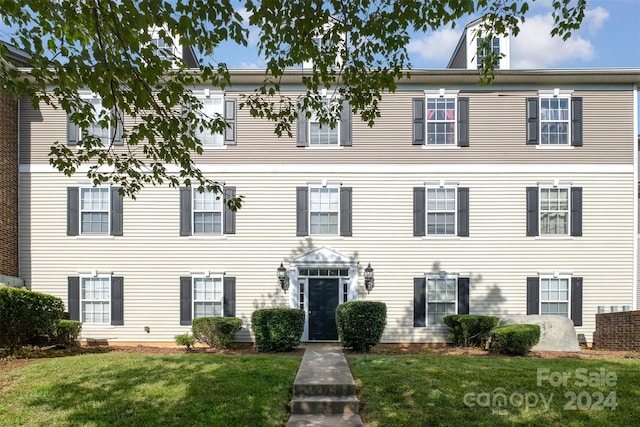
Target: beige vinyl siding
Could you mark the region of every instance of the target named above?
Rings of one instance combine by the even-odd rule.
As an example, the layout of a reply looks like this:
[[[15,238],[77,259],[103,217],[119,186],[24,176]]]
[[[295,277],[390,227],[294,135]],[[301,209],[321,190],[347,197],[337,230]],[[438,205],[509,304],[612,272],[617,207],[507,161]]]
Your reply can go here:
[[[163,187],[145,188],[136,200],[124,199],[124,236],[99,238],[66,236],[66,187],[86,182],[80,174],[70,179],[54,173],[21,173],[20,261],[21,275],[32,289],[53,294],[67,301],[67,277],[94,270],[124,277],[124,327],[84,327],[83,337],[119,341],[172,342],[175,335],[190,330],[179,324],[179,277],[208,270],[236,278],[236,314],[249,328],[251,313],[258,308],[288,305],[289,297],[280,290],[276,278],[276,267],[290,259],[325,246],[357,259],[361,270],[370,262],[375,271],[375,288],[368,296],[360,277],[359,299],[383,301],[389,306],[384,342],[433,342],[445,340],[446,334],[441,328],[413,328],[413,278],[429,272],[446,271],[470,278],[470,313],[491,314],[523,314],[526,310],[526,277],[544,273],[562,272],[584,277],[583,326],[576,329],[591,342],[597,305],[631,305],[633,270],[633,202],[635,185],[632,173],[591,172],[573,173],[523,173],[497,169],[451,174],[417,173],[402,170],[359,172],[351,165],[345,165],[341,173],[305,173],[303,164],[299,172],[225,173],[211,177],[233,185],[246,200],[237,216],[235,235],[212,237],[179,237],[179,190]],[[558,238],[526,237],[526,187],[557,178],[583,188],[583,237]],[[470,188],[470,237],[431,238],[413,237],[413,187],[442,178]],[[325,179],[353,189],[353,237],[296,237],[295,187]],[[243,340],[251,339],[246,330],[240,335]]]
[[[279,138],[273,132],[274,124],[266,120],[251,117],[247,109],[237,109],[237,144],[214,149],[206,149],[201,156],[195,156],[196,164],[237,164],[252,163],[259,159],[261,163],[276,164],[360,164],[377,163],[382,159],[389,164],[435,164],[448,163],[471,164],[495,163],[506,164],[593,164],[603,162],[609,164],[632,164],[635,139],[633,132],[633,92],[629,90],[574,91],[572,95],[583,97],[583,124],[584,146],[561,149],[542,149],[534,145],[526,145],[526,97],[537,97],[538,91],[519,91],[490,88],[485,90],[461,91],[458,95],[469,97],[470,146],[465,148],[431,149],[412,145],[412,98],[424,96],[423,90],[407,91],[401,87],[397,93],[385,95],[380,105],[381,117],[377,119],[374,128],[359,120],[358,114],[353,116],[353,146],[324,149],[296,147],[296,125],[292,125],[293,137],[283,136]],[[21,164],[48,164],[50,146],[55,141],[66,141],[66,113],[44,105],[35,112],[28,101],[21,104]],[[230,98],[237,98],[242,94],[230,91],[226,94]],[[295,98],[297,92],[286,93]]]

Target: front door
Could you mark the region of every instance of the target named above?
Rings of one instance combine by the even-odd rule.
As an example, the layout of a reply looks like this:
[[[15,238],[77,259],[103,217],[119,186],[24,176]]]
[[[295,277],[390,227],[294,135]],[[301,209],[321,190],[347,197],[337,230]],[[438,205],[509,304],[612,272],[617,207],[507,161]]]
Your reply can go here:
[[[334,341],[338,340],[338,335],[335,317],[338,300],[339,279],[335,278],[309,278],[308,282],[309,294],[308,310],[309,320],[309,340],[327,340]]]

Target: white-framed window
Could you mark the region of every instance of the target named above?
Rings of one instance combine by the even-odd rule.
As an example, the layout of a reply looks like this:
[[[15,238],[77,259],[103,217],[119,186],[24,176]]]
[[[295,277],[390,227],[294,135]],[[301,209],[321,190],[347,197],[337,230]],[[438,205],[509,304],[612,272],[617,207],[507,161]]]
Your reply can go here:
[[[222,195],[207,191],[199,192],[197,188],[193,188],[192,193],[193,197],[192,202],[193,209],[192,213],[193,217],[193,234],[222,234],[223,206]]]
[[[223,280],[221,276],[211,277],[196,277],[192,277],[193,301],[193,319],[205,317],[219,317],[223,316]]]
[[[327,124],[321,124],[317,112],[312,112],[311,117],[309,120],[309,146],[340,146],[340,121],[338,120],[334,128],[332,128]],[[326,99],[322,102],[325,109],[333,109],[335,101],[331,101]]]
[[[154,34],[151,40],[151,44],[155,45],[157,49],[156,50],[158,57],[163,60],[173,61],[175,60],[174,47],[173,43],[167,43],[164,38],[160,37],[159,34]]]
[[[435,96],[427,95],[426,102],[426,124],[427,136],[426,145],[457,145],[456,127],[457,115],[457,97],[454,95]]]
[[[565,317],[569,317],[570,310],[569,303],[570,299],[569,292],[569,287],[570,279],[566,277],[540,277],[540,309],[539,311],[541,315],[557,315]]]
[[[448,315],[452,315],[457,313],[458,278],[454,276],[432,276],[427,278],[427,305],[426,309],[427,325],[444,325],[443,318]]]
[[[477,68],[480,69],[482,68],[485,57],[488,56],[488,51],[481,46],[484,41],[484,39],[478,36],[477,41]],[[500,52],[500,39],[497,37],[493,37],[490,42],[490,46],[489,49],[497,54],[499,58]],[[500,69],[500,61],[498,60],[495,65],[495,70]]]
[[[222,93],[216,94],[208,94],[208,90],[205,90],[204,96],[197,96],[199,101],[203,104],[197,113],[203,121],[212,121],[219,117],[224,117],[224,97]],[[219,132],[213,132],[209,129],[201,129],[198,127],[195,131],[195,135],[202,143],[203,148],[220,147],[224,145],[224,135]]]
[[[111,112],[103,107],[101,98],[94,95],[88,96],[82,98],[93,107],[93,121],[81,136],[89,135],[98,139],[101,141],[103,147],[109,147],[113,133],[111,121]],[[104,128],[100,122],[107,120],[107,126]]]
[[[440,235],[456,235],[456,214],[457,210],[456,201],[456,193],[457,189],[454,187],[426,187],[426,234],[435,236]]]
[[[111,324],[111,276],[99,275],[95,277],[80,277],[80,298],[81,322],[89,324]]]
[[[326,186],[328,187],[309,187],[309,208],[310,222],[310,234],[321,235],[339,235],[339,229],[340,192],[338,187]]]
[[[570,111],[571,100],[570,96],[562,96],[542,95],[539,97],[540,107],[540,144],[552,146],[557,145],[569,145],[571,141],[570,132],[570,120],[571,116]]]
[[[102,187],[80,187],[80,230],[81,234],[109,234],[110,230],[110,189]]]
[[[539,198],[540,202],[539,210],[540,214],[540,235],[565,235],[569,234],[570,226],[570,208],[569,204],[570,196],[570,189],[567,187],[540,187],[540,194]]]

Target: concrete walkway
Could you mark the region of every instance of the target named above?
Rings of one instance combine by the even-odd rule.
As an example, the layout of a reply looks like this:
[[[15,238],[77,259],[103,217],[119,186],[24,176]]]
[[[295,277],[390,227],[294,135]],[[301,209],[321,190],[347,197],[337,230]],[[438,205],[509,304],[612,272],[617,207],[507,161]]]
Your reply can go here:
[[[356,387],[350,369],[339,345],[333,344],[305,344],[306,349],[300,366],[295,379],[291,407],[292,414],[286,427],[365,427],[359,415],[359,402],[356,396]]]

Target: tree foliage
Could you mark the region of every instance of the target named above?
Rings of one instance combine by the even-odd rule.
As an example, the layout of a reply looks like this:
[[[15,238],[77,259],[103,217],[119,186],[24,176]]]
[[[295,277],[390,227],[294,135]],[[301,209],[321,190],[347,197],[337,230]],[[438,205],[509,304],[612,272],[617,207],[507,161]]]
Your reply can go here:
[[[379,103],[384,92],[394,92],[398,80],[411,68],[407,50],[411,31],[423,32],[453,25],[465,16],[485,16],[481,31],[487,43],[493,34],[517,34],[533,0],[290,0],[240,1],[176,0],[171,2],[148,0],[0,0],[3,23],[9,28],[7,42],[31,56],[29,71],[15,69],[7,63],[7,48],[0,44],[0,72],[4,89],[16,96],[29,95],[35,107],[44,104],[65,110],[74,123],[85,129],[95,120],[92,108],[80,97],[79,90],[87,90],[101,97],[103,107],[114,112],[99,119],[103,128],[115,129],[124,117],[131,117],[124,129],[125,149],[103,148],[100,139],[87,135],[73,148],[58,140],[50,149],[50,163],[69,177],[88,164],[87,175],[95,185],[109,182],[120,186],[123,193],[133,196],[146,184],[188,185],[221,193],[220,184],[203,175],[193,159],[203,151],[196,130],[224,131],[226,124],[221,116],[207,117],[197,113],[201,103],[190,90],[199,84],[224,90],[230,83],[230,74],[224,62],[215,62],[215,49],[223,42],[248,44],[250,24],[259,28],[259,53],[267,60],[264,81],[242,99],[239,107],[248,109],[252,116],[274,120],[277,135],[291,135],[298,112],[317,111],[321,123],[335,125],[342,103],[323,109],[321,89],[329,89],[332,97],[347,100],[355,113],[371,126],[380,115]],[[581,24],[587,0],[554,0],[554,34],[566,38]],[[160,29],[159,36],[170,45],[175,35],[183,46],[191,46],[202,58],[197,72],[175,58],[166,58],[151,41],[150,28]],[[302,73],[303,95],[294,97],[279,90],[284,71],[308,61],[314,65]],[[490,53],[478,78],[489,82],[498,57]],[[241,198],[225,201],[233,209],[240,207]],[[246,9],[247,21],[239,13],[240,7]],[[170,167],[178,167],[179,173],[172,173]]]

